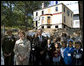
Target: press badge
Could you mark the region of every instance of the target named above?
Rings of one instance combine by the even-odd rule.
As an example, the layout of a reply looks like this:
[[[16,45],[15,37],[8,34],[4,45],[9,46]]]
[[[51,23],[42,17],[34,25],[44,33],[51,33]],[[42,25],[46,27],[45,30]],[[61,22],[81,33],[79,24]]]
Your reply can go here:
[[[76,58],[80,58],[82,56],[80,54],[76,54]]]
[[[70,52],[69,54],[68,52],[68,56],[71,56]]]
[[[32,50],[35,50],[33,47]]]
[[[20,44],[20,46],[24,46],[24,44]]]

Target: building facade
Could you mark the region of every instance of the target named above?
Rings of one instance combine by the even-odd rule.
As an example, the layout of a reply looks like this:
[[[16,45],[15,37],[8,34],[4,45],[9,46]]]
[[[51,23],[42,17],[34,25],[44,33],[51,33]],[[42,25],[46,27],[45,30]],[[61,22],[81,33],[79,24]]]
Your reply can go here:
[[[48,7],[45,8],[45,7],[41,9],[37,10],[33,12],[34,20],[33,18],[34,24],[34,26],[38,28],[38,29],[41,28],[53,28],[51,29],[59,28],[63,28],[67,27],[72,28],[73,26],[72,22],[73,24],[73,12],[66,6],[62,3]]]
[[[78,1],[58,1],[58,4],[63,3],[64,4],[73,11],[73,28],[80,28],[80,24],[79,15],[79,10]],[[56,1],[54,1],[54,6],[56,3]]]

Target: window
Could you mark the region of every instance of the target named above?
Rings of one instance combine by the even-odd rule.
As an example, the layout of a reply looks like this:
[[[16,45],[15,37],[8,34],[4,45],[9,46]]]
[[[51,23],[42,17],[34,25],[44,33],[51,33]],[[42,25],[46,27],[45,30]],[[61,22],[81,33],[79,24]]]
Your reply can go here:
[[[66,21],[66,19],[64,15],[64,24]]]
[[[56,1],[56,4],[58,4],[58,1]]]
[[[70,13],[68,9],[67,11],[67,15],[69,16],[69,12]]]
[[[64,8],[64,13],[65,11],[65,6]]]
[[[51,9],[49,7],[48,9],[48,13],[51,13]]]
[[[44,11],[42,11],[42,16],[44,13]]]
[[[36,16],[38,16],[38,12],[36,12]]]
[[[65,28],[65,25],[62,27]]]
[[[42,23],[44,23],[44,17],[42,17]]]
[[[58,26],[55,26],[55,28],[58,28]]]
[[[56,11],[58,11],[58,7],[56,7]]]
[[[71,16],[72,18],[72,14],[71,12]]]
[[[47,19],[47,23],[50,24],[50,16],[48,16]]]
[[[79,24],[79,20],[78,22],[77,20],[75,24]]]
[[[50,16],[48,16],[48,19],[50,19]]]
[[[52,27],[48,25],[47,28],[51,28]]]
[[[44,28],[44,26],[41,27]]]
[[[71,19],[71,26],[73,26],[73,23]]]
[[[37,20],[36,22],[36,28],[38,25]]]
[[[44,20],[44,17],[42,17],[42,20]]]

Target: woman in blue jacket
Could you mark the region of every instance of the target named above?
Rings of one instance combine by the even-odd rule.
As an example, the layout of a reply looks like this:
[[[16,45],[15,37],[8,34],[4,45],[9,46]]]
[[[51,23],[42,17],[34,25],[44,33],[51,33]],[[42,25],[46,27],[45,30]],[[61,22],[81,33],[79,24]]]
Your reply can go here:
[[[73,45],[73,41],[69,41],[68,47],[65,48],[64,55],[64,59],[65,65],[72,65],[72,61],[73,55],[72,55],[74,50]]]

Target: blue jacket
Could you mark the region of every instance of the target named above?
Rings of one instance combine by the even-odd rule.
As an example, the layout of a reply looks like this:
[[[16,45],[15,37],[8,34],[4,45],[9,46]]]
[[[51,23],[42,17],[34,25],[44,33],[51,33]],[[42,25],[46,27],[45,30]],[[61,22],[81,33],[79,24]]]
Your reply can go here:
[[[72,57],[73,55],[72,56],[74,49],[73,47],[72,46],[70,50],[70,47],[66,47],[64,53],[64,61],[66,65],[72,65]]]
[[[70,40],[71,41],[73,42],[73,39],[67,39],[67,43],[68,45]]]
[[[82,65],[83,61],[83,52],[82,48],[76,49],[76,47],[73,53],[73,63],[76,65]]]

